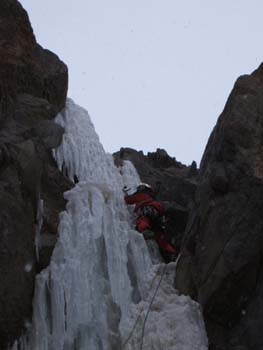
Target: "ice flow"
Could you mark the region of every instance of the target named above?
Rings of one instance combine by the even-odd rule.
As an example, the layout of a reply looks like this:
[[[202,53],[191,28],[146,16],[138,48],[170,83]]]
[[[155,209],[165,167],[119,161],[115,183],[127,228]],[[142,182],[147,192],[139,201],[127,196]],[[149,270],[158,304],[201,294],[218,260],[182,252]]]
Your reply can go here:
[[[130,340],[124,347],[128,350],[139,349],[143,322],[151,296],[158,281],[158,277],[150,290],[150,282],[162,266],[152,264],[144,239],[133,229],[132,216],[125,206],[121,189],[125,185],[134,189],[140,180],[136,171],[131,163],[125,161],[121,169],[116,169],[111,155],[106,154],[93,127],[87,112],[69,99],[63,112],[56,117],[56,122],[65,128],[63,141],[60,147],[54,151],[54,156],[60,169],[73,181],[78,182],[73,189],[65,193],[67,208],[60,216],[59,237],[49,267],[41,272],[36,279],[34,302],[33,321],[26,334],[13,348],[25,350],[121,350],[136,321],[137,325]],[[143,350],[207,350],[207,341],[202,318],[199,306],[188,297],[178,295],[172,286],[174,270],[173,263],[168,269],[152,307],[145,329]]]

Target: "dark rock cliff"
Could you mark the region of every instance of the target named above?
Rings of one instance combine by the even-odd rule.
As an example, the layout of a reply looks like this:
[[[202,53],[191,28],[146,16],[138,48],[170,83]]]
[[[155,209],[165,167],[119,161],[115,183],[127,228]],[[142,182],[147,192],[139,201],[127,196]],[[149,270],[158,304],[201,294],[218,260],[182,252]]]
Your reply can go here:
[[[229,350],[240,349],[244,350],[263,349],[263,306],[262,302],[263,290],[263,262],[263,111],[263,66],[261,65],[254,73],[239,78],[211,135],[202,160],[200,168],[199,184],[195,200],[195,205],[191,212],[182,246],[182,254],[177,267],[177,287],[182,293],[189,294],[202,304],[211,349]]]
[[[27,321],[31,319],[31,308],[35,274],[48,263],[56,237],[59,212],[63,210],[65,205],[63,197],[63,192],[72,186],[59,172],[52,158],[51,149],[56,147],[60,144],[63,133],[63,129],[51,121],[64,106],[67,92],[68,71],[64,63],[55,55],[37,44],[27,14],[17,0],[1,0],[0,5],[0,274],[1,278],[0,293],[0,349],[4,349],[20,335]],[[41,223],[37,214],[41,198],[45,207],[40,241],[41,247],[39,261],[36,260],[35,236],[37,226]]]

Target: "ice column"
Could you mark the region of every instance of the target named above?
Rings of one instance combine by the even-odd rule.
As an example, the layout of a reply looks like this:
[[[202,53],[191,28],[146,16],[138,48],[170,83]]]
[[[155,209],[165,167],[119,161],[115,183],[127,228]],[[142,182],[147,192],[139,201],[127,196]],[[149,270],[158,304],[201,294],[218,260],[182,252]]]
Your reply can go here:
[[[149,299],[154,291],[149,289],[150,282],[160,267],[152,265],[144,239],[132,229],[132,217],[123,200],[122,186],[126,185],[134,189],[140,180],[133,166],[128,162],[124,162],[121,172],[115,167],[112,156],[105,153],[88,115],[84,109],[74,104],[73,100],[68,100],[64,112],[57,116],[56,121],[66,129],[61,146],[53,154],[60,169],[73,181],[77,183],[73,189],[65,194],[67,201],[67,208],[60,216],[59,237],[49,266],[37,276],[35,289],[33,322],[25,337],[12,349],[27,350],[120,350],[123,343],[129,334],[137,317],[139,321],[131,340],[127,345],[127,350],[139,349],[143,320],[149,306]],[[144,350],[205,350],[207,342],[199,306],[187,297],[179,297],[172,286],[175,268],[171,264],[158,293],[145,331]]]
[[[121,176],[113,161],[112,156],[105,153],[86,111],[68,99],[65,111],[57,116],[56,121],[65,128],[63,144],[53,153],[58,165],[73,181],[77,178],[79,182],[71,191],[64,194],[68,202],[66,211],[61,214],[59,229],[59,239],[53,253],[50,266],[36,277],[33,324],[27,335],[26,349],[37,350],[85,350],[118,349],[121,343],[120,332],[125,332],[125,324],[129,316],[130,306],[134,298],[140,299],[144,294],[147,272],[152,266],[143,238],[131,229],[129,214],[123,200],[122,188],[125,184],[132,188],[140,180],[131,164],[125,163],[122,171],[125,176]]]

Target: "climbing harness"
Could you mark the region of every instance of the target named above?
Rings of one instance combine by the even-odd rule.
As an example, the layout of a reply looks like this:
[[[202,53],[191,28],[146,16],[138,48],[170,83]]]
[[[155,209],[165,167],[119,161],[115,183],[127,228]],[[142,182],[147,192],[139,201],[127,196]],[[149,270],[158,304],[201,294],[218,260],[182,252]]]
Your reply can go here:
[[[144,337],[145,329],[145,327],[150,310],[157,293],[159,289],[163,278],[165,274],[167,269],[167,265],[165,264],[164,268],[161,274],[161,276],[155,291],[149,305],[145,318],[143,322],[143,328],[142,333],[140,350],[142,350]],[[142,308],[137,317],[133,327],[129,335],[121,347],[121,350],[125,348],[125,347],[128,343],[132,337],[137,325],[141,315],[143,311],[143,308]],[[157,271],[150,284],[150,287],[149,287],[146,299],[147,299],[151,290],[156,279],[159,274],[161,267],[161,265],[160,265]]]

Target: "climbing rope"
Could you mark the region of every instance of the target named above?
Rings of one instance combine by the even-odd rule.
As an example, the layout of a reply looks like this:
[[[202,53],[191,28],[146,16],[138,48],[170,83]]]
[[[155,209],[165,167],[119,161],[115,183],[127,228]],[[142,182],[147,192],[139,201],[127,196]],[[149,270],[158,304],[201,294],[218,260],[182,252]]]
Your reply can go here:
[[[138,315],[135,322],[133,327],[128,337],[124,343],[122,345],[121,350],[125,347],[131,338],[137,325],[140,318],[142,311],[143,313],[143,308],[141,308],[141,310]],[[160,265],[150,284],[150,286],[148,290],[146,299],[147,299],[151,289],[158,275],[160,270]]]
[[[144,349],[143,348],[144,337],[145,329],[146,324],[149,313],[150,313],[151,307],[158,291],[160,287],[162,281],[167,269],[167,263],[164,267],[161,277],[154,293],[148,309],[144,320],[143,325],[141,341],[140,350]]]
[[[140,349],[142,349],[143,344],[143,340],[144,336],[145,326],[151,307],[159,288],[162,280],[167,268],[167,265],[165,265],[165,266],[162,273],[157,287],[154,293],[150,303],[149,306],[145,319],[144,318],[142,337],[141,345]],[[137,317],[133,327],[129,335],[121,347],[121,350],[125,348],[125,347],[128,343],[132,337],[137,325],[141,315],[143,311],[143,308],[142,308]],[[150,284],[150,287],[149,287],[146,299],[147,299],[154,283],[154,282],[159,274],[159,272],[161,267],[160,265],[157,271]]]

